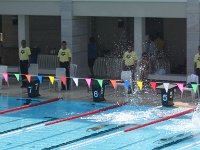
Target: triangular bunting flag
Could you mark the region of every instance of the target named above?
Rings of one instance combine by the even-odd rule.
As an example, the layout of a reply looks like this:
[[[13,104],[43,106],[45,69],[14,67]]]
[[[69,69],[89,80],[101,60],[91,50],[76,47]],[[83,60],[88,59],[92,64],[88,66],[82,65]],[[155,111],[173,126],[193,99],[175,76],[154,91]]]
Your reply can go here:
[[[125,85],[127,89],[127,91],[130,85],[130,80],[124,80]]]
[[[31,79],[31,75],[25,75],[29,83],[30,83]]]
[[[198,85],[196,84],[192,84],[192,86],[194,93],[196,93],[198,88]]]
[[[62,83],[65,85],[66,85],[66,78],[67,77],[63,76],[61,78]]]
[[[150,84],[154,91],[156,91],[156,82],[150,82]]]
[[[110,80],[110,81],[112,84],[115,90],[116,88],[116,80]]]
[[[42,76],[38,76],[38,80],[40,81],[40,84],[42,84]]]
[[[181,83],[176,83],[180,91],[183,93],[183,85],[185,84]]]
[[[169,83],[163,83],[163,85],[167,94],[168,91]]]
[[[85,79],[87,83],[89,88],[90,88],[91,80],[91,78],[85,78]]]
[[[97,79],[98,82],[102,89],[103,80],[99,79]]]
[[[6,72],[2,74],[4,75],[3,76],[6,82],[8,82],[8,73]]]
[[[74,83],[75,81],[76,86],[78,86],[78,78],[73,78]]]
[[[14,74],[17,80],[18,82],[20,77],[19,75],[20,74]]]
[[[141,90],[142,90],[143,82],[141,81],[137,81],[137,84],[140,89]]]
[[[54,76],[49,76],[50,81],[53,86],[54,83]]]

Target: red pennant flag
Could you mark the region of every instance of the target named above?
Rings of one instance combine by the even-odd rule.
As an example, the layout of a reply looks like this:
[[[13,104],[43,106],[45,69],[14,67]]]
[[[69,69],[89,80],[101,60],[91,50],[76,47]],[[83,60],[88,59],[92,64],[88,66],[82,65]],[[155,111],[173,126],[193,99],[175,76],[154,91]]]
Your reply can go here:
[[[65,85],[66,85],[66,78],[67,77],[63,76],[61,78],[62,83]]]
[[[154,90],[155,92],[156,90],[156,82],[150,82],[151,86]]]
[[[25,75],[29,83],[30,83],[31,79],[31,75]]]

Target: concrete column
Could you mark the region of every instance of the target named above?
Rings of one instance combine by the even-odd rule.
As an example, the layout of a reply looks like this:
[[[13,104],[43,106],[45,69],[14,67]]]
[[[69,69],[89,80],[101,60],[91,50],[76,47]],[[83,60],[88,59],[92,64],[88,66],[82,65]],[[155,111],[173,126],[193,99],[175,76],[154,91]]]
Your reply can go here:
[[[135,17],[134,20],[134,49],[135,51],[138,55],[138,57],[141,57],[143,50],[143,46],[144,48],[143,44],[145,39],[145,18],[137,17]]]
[[[198,52],[198,48],[200,37],[200,15],[199,4],[199,0],[187,0],[187,17],[186,15],[187,23],[187,50],[186,54],[187,60],[187,74],[195,73],[194,72],[194,63],[193,58],[194,60],[194,55]]]
[[[18,47],[21,47],[21,40],[26,40],[28,46],[29,44],[29,16],[21,15],[19,15],[18,18]]]
[[[73,21],[72,18],[73,20],[72,13],[72,0],[62,0],[61,3],[60,7],[61,15],[61,40],[63,41],[67,41],[68,46],[73,52],[72,43],[72,25]]]

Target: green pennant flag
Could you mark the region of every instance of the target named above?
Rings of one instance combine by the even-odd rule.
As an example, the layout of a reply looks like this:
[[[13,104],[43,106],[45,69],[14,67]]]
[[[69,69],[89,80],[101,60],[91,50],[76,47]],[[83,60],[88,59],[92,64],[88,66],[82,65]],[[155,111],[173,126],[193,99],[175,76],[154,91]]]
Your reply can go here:
[[[103,80],[99,79],[97,79],[98,82],[102,89]]]
[[[20,75],[18,74],[14,74],[17,80],[19,81]]]
[[[192,84],[192,87],[195,94],[197,91],[198,85],[196,84]]]

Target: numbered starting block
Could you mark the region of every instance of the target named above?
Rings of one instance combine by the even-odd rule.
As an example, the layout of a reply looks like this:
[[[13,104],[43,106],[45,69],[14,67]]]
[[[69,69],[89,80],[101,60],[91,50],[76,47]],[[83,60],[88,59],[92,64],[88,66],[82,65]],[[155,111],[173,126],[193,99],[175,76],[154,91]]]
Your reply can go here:
[[[40,96],[39,91],[39,80],[37,79],[31,78],[31,82],[29,83],[28,83],[27,87],[28,97],[32,98]]]
[[[97,102],[104,101],[105,101],[104,95],[105,87],[105,83],[103,83],[102,88],[96,80],[95,79],[92,83],[92,87],[93,101]]]
[[[166,107],[171,106],[175,105],[174,104],[173,101],[174,95],[174,91],[177,86],[178,85],[169,85],[167,93],[163,85],[161,85],[156,88],[161,90],[161,99],[163,107],[164,106],[168,106]]]

